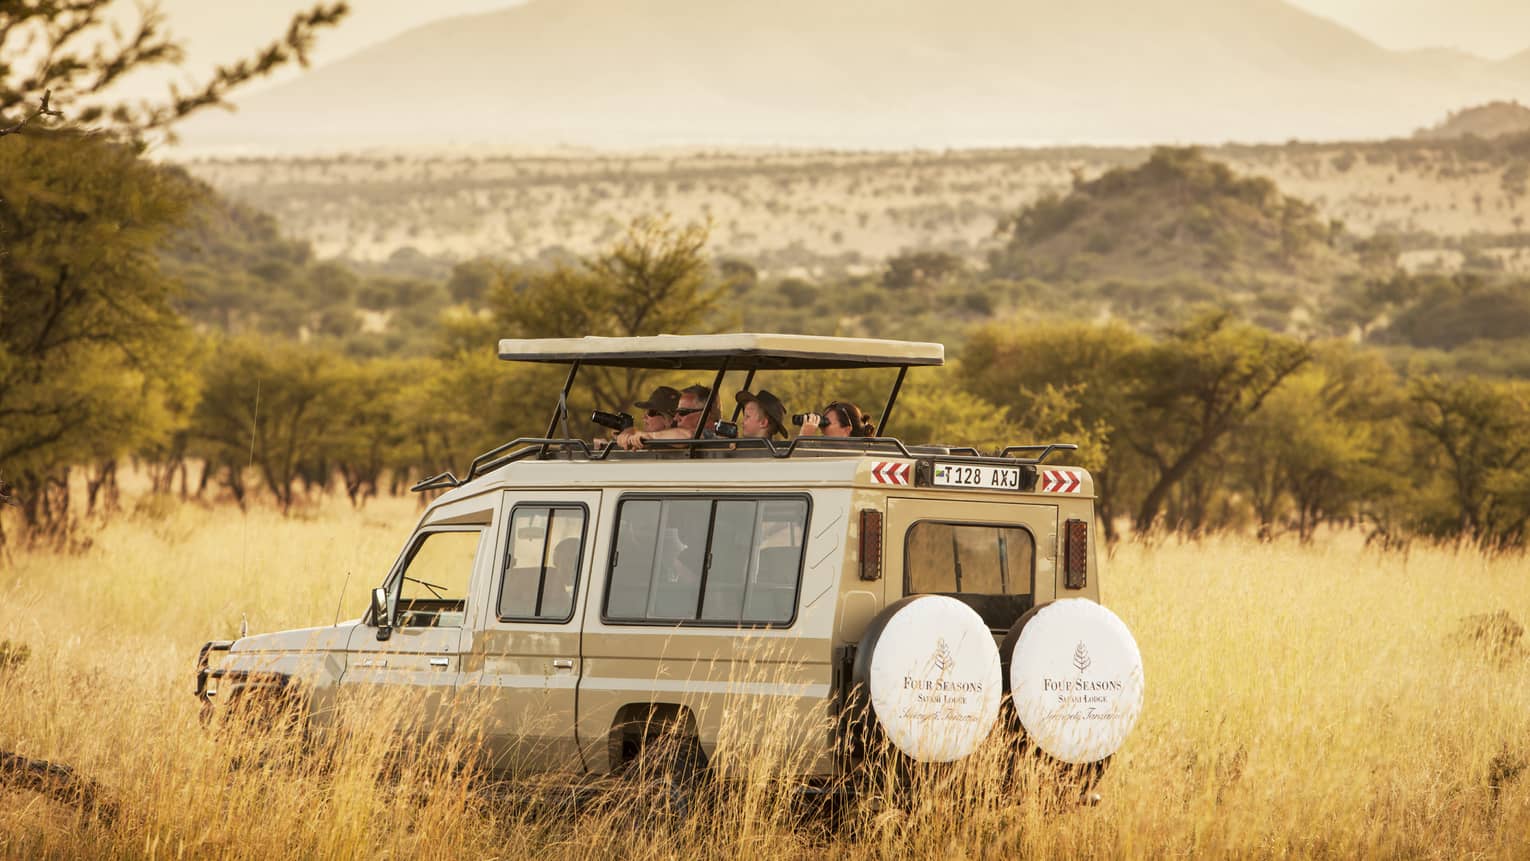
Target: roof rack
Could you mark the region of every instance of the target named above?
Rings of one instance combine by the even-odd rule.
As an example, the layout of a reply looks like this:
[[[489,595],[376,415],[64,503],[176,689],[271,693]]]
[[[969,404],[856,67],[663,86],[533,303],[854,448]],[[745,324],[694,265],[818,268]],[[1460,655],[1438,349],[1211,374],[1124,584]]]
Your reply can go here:
[[[1040,451],[1031,461],[1037,464],[1044,462],[1054,451],[1077,451],[1078,445],[1069,443],[1054,443],[1052,444],[1039,444],[1006,446],[1000,453],[1000,458],[1008,458],[1018,453]]]
[[[1054,452],[1076,450],[1078,445],[1067,443],[1008,446],[996,456],[984,454],[975,448],[920,445],[909,446],[894,437],[798,437],[784,444],[768,438],[646,440],[644,452],[621,452],[622,459],[672,450],[746,452],[758,451],[774,459],[788,459],[801,452],[831,453],[836,452],[871,454],[882,452],[911,459],[936,457],[974,464],[991,463],[1040,465]],[[472,461],[465,477],[459,478],[447,471],[423,479],[410,488],[415,492],[459,487],[482,475],[513,462],[529,458],[537,460],[575,458],[591,461],[609,460],[612,453],[622,451],[612,444],[598,449],[583,439],[540,437],[520,437],[481,454]],[[1040,452],[1030,457],[1015,457],[1016,454]]]

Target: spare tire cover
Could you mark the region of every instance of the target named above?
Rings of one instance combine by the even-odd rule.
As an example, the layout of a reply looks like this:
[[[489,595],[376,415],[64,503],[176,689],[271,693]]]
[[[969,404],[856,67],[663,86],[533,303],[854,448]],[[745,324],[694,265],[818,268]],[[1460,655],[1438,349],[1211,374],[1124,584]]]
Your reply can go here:
[[[1015,644],[1008,658],[1008,681],[1016,715],[1030,739],[1043,751],[1066,763],[1081,764],[1100,761],[1116,753],[1141,714],[1144,694],[1144,671],[1139,648],[1127,627],[1113,612],[1092,600],[1078,598],[1055,601],[1033,611],[1017,623],[1018,633],[1005,639]]]
[[[877,725],[896,749],[919,762],[951,762],[972,754],[988,735],[997,721],[1002,694],[1003,679],[998,650],[992,634],[978,613],[957,599],[941,595],[920,595],[903,599],[885,608],[867,629],[857,656],[856,681],[867,690]]]

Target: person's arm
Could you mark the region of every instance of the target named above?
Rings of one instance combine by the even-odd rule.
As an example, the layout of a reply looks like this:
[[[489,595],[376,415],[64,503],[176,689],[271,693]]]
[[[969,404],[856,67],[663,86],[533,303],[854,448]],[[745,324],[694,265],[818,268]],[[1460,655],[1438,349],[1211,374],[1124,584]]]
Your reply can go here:
[[[617,442],[624,450],[635,451],[643,448],[643,441],[651,439],[687,439],[691,437],[691,430],[676,427],[658,431],[642,431],[635,428],[630,428],[622,432],[617,438]]]

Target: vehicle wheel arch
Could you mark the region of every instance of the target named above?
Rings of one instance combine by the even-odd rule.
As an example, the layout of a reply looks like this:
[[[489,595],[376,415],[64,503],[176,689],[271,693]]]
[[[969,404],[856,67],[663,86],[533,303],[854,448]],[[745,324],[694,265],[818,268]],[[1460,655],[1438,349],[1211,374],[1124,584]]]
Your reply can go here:
[[[621,772],[637,761],[644,751],[662,743],[681,745],[692,744],[701,749],[699,724],[693,710],[684,704],[665,702],[635,702],[626,704],[617,709],[608,732],[608,753],[610,770],[614,773]]]

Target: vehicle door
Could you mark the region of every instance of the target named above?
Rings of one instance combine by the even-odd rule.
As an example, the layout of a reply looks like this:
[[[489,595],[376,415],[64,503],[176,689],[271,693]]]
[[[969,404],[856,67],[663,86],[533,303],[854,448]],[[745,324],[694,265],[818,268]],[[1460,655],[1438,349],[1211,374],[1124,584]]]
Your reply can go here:
[[[471,647],[473,636],[467,621],[483,591],[473,586],[486,581],[495,555],[495,531],[490,528],[497,510],[497,495],[462,501],[432,512],[412,537],[386,579],[388,619],[380,620],[368,616],[352,635],[340,694],[352,700],[370,696],[369,708],[396,709],[399,727],[422,736],[447,730],[454,692],[460,681],[463,649]]]
[[[1058,509],[1056,505],[927,498],[889,498],[887,511],[885,600],[890,602],[912,594],[948,594],[973,607],[993,631],[1006,631],[1024,612],[1055,597]]]
[[[811,530],[812,497],[805,493],[625,493],[610,500],[612,533],[601,539],[603,556],[593,561],[602,575],[600,589],[589,592],[579,707],[580,738],[591,772],[618,770],[639,751],[645,729],[627,723],[646,720],[646,709],[680,709],[682,731],[691,719],[704,751],[710,753],[723,736],[775,749],[810,750],[823,744],[820,709],[830,691],[833,600],[818,601],[833,590],[835,529]],[[804,597],[804,577],[813,580]]]
[[[584,611],[583,590],[587,585],[600,501],[600,492],[546,492],[506,491],[499,516],[504,536],[471,648],[464,653],[464,682],[472,687],[472,714],[496,772],[556,771],[584,771],[576,734],[576,694],[582,669],[581,634]]]

